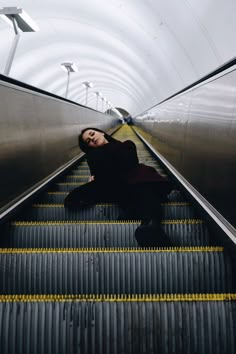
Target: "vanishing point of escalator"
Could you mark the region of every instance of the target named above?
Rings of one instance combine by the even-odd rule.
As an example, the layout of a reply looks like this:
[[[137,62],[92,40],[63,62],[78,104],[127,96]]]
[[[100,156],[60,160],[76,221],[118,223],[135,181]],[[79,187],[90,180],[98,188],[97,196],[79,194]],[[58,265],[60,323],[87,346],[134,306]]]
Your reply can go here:
[[[0,354],[31,353],[108,353],[126,354],[137,353],[176,353],[181,354],[200,353],[235,353],[236,348],[234,316],[236,295],[233,280],[234,272],[231,258],[226,250],[214,240],[214,235],[209,234],[206,224],[198,216],[196,211],[188,201],[176,190],[170,193],[162,206],[164,215],[162,227],[173,243],[173,248],[139,248],[133,235],[140,222],[136,220],[120,220],[120,209],[114,204],[102,204],[75,211],[65,210],[63,206],[64,199],[69,190],[87,182],[89,175],[89,169],[84,159],[72,168],[36,199],[34,203],[1,229],[0,270]],[[123,126],[114,136],[121,140],[132,139],[136,144],[140,161],[156,168],[160,173],[164,173],[156,160],[128,126]]]

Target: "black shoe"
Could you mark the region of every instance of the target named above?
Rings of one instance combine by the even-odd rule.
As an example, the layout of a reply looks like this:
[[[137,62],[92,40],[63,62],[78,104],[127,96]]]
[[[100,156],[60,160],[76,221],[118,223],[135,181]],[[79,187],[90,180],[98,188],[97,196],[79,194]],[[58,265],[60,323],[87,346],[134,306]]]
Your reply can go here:
[[[135,232],[135,237],[140,247],[170,247],[171,243],[168,237],[163,231],[160,226],[158,227],[155,225],[150,224],[148,225],[142,225],[137,228]]]

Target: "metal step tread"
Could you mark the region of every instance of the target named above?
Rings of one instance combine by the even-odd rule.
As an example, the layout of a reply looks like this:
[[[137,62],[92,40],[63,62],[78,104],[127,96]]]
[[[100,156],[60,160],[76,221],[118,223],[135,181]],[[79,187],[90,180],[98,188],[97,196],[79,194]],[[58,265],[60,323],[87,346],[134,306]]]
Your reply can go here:
[[[82,208],[66,209],[63,204],[34,204],[23,213],[22,213],[18,219],[29,220],[39,220],[37,221],[50,220],[111,220],[122,219],[123,212],[117,205],[113,204],[104,204],[92,205],[86,208]],[[162,211],[164,219],[192,219],[197,216],[196,213],[190,205],[186,203],[167,203],[162,205]]]
[[[5,230],[2,230],[1,247],[24,247],[32,248],[43,247],[60,248],[83,247],[87,248],[98,247],[137,247],[138,245],[134,235],[137,228],[141,223],[135,222],[96,223],[51,223],[38,222],[34,223],[30,222],[18,222],[10,224]],[[201,246],[214,245],[213,240],[210,240],[209,233],[204,223],[200,222],[194,223],[170,223],[162,224],[162,228],[174,246]]]
[[[53,250],[43,249],[3,249],[0,253],[1,274],[0,281],[1,294],[84,294],[88,293],[99,294],[133,294],[184,293],[219,293],[234,292],[232,263],[221,247],[211,248],[198,248],[176,248],[156,250],[124,249],[110,250],[98,249],[94,250],[76,249]],[[206,271],[210,268],[210,272]]]
[[[52,299],[46,297],[42,300],[36,296],[27,298],[9,297],[4,298],[0,297],[0,329],[1,333],[0,346],[1,354],[34,354],[55,353],[66,354],[70,353],[97,354],[123,353],[128,354],[139,354],[176,353],[187,354],[191,353],[212,354],[235,354],[236,340],[233,318],[236,308],[235,294],[213,295],[189,296],[185,295],[185,299],[177,301],[171,296],[165,296],[156,300],[151,297],[144,296],[141,301],[137,298],[128,295],[128,299],[111,297],[109,302],[107,298],[97,301],[96,297],[80,299],[73,298],[68,300],[64,299],[57,295]]]

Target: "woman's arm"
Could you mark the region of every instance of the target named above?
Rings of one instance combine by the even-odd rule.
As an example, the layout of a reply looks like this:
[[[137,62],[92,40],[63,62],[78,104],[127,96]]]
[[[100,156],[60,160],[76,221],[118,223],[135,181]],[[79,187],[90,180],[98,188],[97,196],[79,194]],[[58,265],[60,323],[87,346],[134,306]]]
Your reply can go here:
[[[101,147],[95,149],[87,155],[87,160],[90,170],[92,176],[98,181],[103,180],[122,180],[126,179],[130,171],[138,166],[138,160],[136,148],[135,144],[132,141],[128,140],[124,142],[109,143]]]

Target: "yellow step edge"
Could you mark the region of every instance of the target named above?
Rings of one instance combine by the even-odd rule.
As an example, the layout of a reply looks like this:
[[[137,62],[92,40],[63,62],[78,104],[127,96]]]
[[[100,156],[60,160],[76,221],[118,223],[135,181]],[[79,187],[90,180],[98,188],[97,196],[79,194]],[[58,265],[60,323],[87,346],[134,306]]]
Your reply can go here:
[[[64,208],[64,204],[59,203],[55,204],[51,204],[47,203],[49,204],[33,204],[32,207],[35,208]],[[90,205],[94,207],[107,206],[114,206],[114,204],[108,203],[102,203],[100,204],[96,204]],[[78,208],[77,210],[79,211],[80,209]]]
[[[52,195],[66,195],[70,192],[47,192],[47,194]]]
[[[65,177],[68,178],[79,178],[77,179],[82,178],[88,178],[92,176],[88,175],[82,175],[84,176],[78,175],[69,175]]]
[[[35,208],[64,208],[64,204],[60,203],[47,203],[43,204],[37,203],[39,204],[33,204],[32,207]],[[191,203],[179,202],[169,202],[167,203],[161,203],[162,206],[189,206],[190,204]],[[101,206],[116,206],[116,204],[108,203],[103,203],[99,204],[95,204],[91,205],[94,207]],[[79,208],[78,209],[79,211]]]
[[[82,183],[70,182],[66,183],[62,182],[64,183],[56,183],[56,185],[60,186],[64,186],[68,185],[69,186],[77,185],[81,185],[85,184],[81,182]]]
[[[88,224],[100,224],[104,225],[109,224],[140,224],[142,220],[122,220],[124,221],[116,220],[105,221],[87,220],[80,220],[76,221],[70,220],[66,220],[56,221],[52,220],[50,221],[14,221],[10,224],[16,226],[39,226],[48,225],[46,226],[53,225],[73,225]],[[193,219],[177,219],[175,220],[165,220],[161,221],[161,224],[165,225],[174,224],[203,224],[203,220]]]
[[[47,194],[52,195],[65,195],[69,193],[68,191],[62,191],[54,192],[50,191],[48,192],[47,193]],[[174,205],[174,204],[177,205],[190,205],[190,203],[188,202],[168,202],[164,203],[161,203],[165,205],[169,204]]]
[[[24,253],[22,254],[37,253],[154,253],[171,252],[169,253],[177,252],[181,253],[182,252],[223,252],[225,248],[221,247],[209,247],[170,247],[164,248],[166,247],[154,248],[131,248],[121,247],[115,248],[111,247],[107,248],[0,248],[0,254],[19,254]]]
[[[76,302],[74,301],[83,302],[178,302],[215,301],[236,301],[236,293],[221,293],[219,294],[136,294],[104,295],[103,294],[99,295],[92,294],[78,295],[74,294],[70,295],[55,295],[51,294],[39,295],[0,295],[0,302]]]

